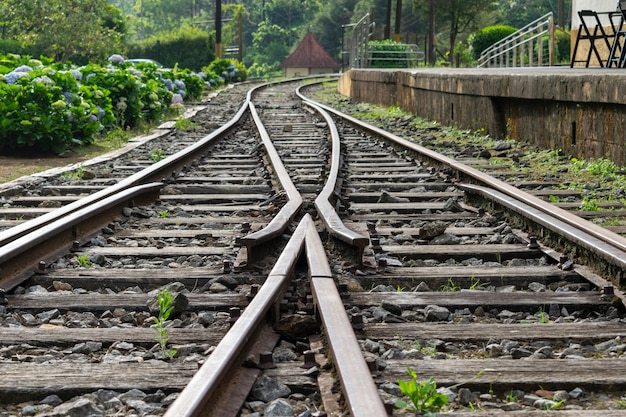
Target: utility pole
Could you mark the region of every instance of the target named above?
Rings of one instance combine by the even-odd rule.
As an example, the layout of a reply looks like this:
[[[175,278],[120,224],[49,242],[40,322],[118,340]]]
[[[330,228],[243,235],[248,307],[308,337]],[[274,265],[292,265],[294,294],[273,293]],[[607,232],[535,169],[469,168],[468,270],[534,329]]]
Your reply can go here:
[[[215,22],[216,34],[216,59],[221,59],[223,55],[222,54],[222,27],[221,4],[221,0],[216,0]]]
[[[390,33],[391,23],[391,22],[392,0],[387,0],[387,9],[386,24],[384,28],[384,39],[390,39],[391,37]]]
[[[238,60],[239,62],[243,62],[243,11],[240,10],[240,12],[238,16]]]
[[[429,21],[429,27],[428,50],[428,54],[429,64],[433,67],[436,63],[436,40],[435,17],[435,0],[430,0]]]
[[[400,42],[401,21],[402,13],[402,0],[397,0],[396,7],[395,32],[394,30],[394,41],[399,42]]]

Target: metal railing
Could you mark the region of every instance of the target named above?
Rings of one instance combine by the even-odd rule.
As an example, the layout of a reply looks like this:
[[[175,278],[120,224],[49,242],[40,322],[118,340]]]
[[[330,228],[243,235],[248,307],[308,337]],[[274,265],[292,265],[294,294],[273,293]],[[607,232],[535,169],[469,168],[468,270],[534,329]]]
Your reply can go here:
[[[369,43],[368,48],[368,55],[367,62],[369,68],[412,68],[416,67],[418,62],[424,60],[425,56],[424,52],[419,50],[418,46],[414,44],[375,44]]]
[[[370,15],[368,13],[355,24],[346,25],[343,27],[352,27],[352,34],[349,47],[349,68],[411,68],[416,66],[418,61],[424,60],[425,56],[424,52],[419,50],[418,46],[414,44],[384,43],[374,43],[370,41],[375,29],[375,23],[370,22]]]
[[[494,44],[481,53],[478,63],[478,67],[527,67],[550,66],[555,65],[555,60],[554,21],[552,13],[548,13],[505,38]]]
[[[352,31],[352,35],[350,43],[349,66],[351,68],[367,68],[367,63],[369,44],[369,40],[373,32],[374,24],[370,22],[370,15],[368,13],[355,24]]]

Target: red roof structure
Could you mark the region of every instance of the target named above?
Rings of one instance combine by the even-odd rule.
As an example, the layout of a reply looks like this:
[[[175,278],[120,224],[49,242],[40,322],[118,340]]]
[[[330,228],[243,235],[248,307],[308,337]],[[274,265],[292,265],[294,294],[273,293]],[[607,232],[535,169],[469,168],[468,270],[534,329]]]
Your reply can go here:
[[[285,72],[285,76],[302,76],[307,75],[329,73],[335,72],[341,67],[323,48],[319,43],[310,28],[306,35],[295,50],[280,66]]]

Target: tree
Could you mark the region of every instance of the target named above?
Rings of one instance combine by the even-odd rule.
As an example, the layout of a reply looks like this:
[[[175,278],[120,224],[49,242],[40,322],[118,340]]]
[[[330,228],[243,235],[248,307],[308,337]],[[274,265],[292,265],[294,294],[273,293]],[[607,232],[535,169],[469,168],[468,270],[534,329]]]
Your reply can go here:
[[[444,56],[449,60],[452,59],[455,48],[460,36],[464,35],[464,40],[468,37],[470,33],[481,27],[483,23],[491,20],[489,15],[497,9],[497,2],[490,0],[414,0],[415,9],[420,13],[427,15],[433,14],[434,22],[434,26],[439,32],[447,34],[447,51]],[[431,50],[431,60],[436,59]],[[431,43],[436,46],[435,39],[431,39]]]
[[[571,24],[571,10],[572,0],[506,0],[499,2],[499,11],[501,15],[500,23],[520,28],[526,25],[540,17],[550,12],[554,13],[555,21],[558,21],[559,3],[563,2],[563,7],[565,14],[563,18],[566,27]]]
[[[8,18],[6,32],[11,38],[19,40],[26,46],[35,46],[44,53],[60,61],[73,60],[77,61],[94,60],[102,60],[114,52],[118,52],[122,45],[125,27],[125,22],[120,10],[108,4],[106,0],[50,0],[46,1],[28,0],[6,0],[3,4],[5,14]]]

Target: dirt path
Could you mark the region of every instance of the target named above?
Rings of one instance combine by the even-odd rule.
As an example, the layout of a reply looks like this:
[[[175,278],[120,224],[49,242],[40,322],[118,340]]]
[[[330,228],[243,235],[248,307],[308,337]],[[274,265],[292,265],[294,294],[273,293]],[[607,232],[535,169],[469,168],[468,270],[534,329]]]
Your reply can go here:
[[[18,157],[12,157],[0,156],[0,183],[4,183],[13,180],[22,176],[40,172],[56,167],[60,167],[89,159],[89,157],[81,156],[73,156],[64,158],[58,157],[38,157],[34,158]]]

